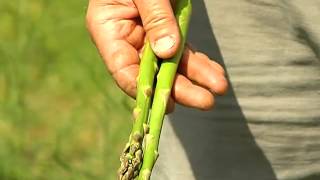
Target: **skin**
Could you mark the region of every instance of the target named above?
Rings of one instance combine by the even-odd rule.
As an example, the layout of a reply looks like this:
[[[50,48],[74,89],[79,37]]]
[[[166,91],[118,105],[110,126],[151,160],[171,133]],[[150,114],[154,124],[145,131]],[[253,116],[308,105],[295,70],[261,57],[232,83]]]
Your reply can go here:
[[[176,21],[169,0],[90,0],[87,13],[87,27],[96,46],[109,71],[120,88],[131,97],[135,98],[136,92],[136,81],[139,69],[139,64],[141,52],[146,38],[150,41],[152,48],[157,56],[164,59],[172,57],[178,49],[180,38]],[[204,110],[208,110],[212,108],[214,104],[214,96],[219,95],[223,95],[227,91],[228,85],[225,75],[224,69],[217,63],[212,60],[206,55],[202,53],[194,51],[190,46],[186,46],[185,50],[176,75],[168,107],[169,112],[173,111],[175,102],[186,106]],[[159,40],[165,37],[164,41]]]

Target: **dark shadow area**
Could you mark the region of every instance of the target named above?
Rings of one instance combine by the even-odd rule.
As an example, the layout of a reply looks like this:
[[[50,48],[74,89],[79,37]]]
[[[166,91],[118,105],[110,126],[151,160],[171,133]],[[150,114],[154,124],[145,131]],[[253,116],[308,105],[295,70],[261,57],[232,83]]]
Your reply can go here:
[[[223,97],[217,98],[216,108],[209,112],[203,112],[186,108],[179,106],[171,117],[171,122],[178,136],[184,147],[192,167],[195,176],[197,180],[210,180],[214,179],[219,180],[275,180],[276,178],[269,162],[261,150],[257,145],[249,129],[244,116],[238,103],[231,84],[227,95]],[[195,48],[207,54],[224,66],[224,62],[212,29],[210,23],[206,9],[203,1],[198,1],[194,3],[192,22],[190,24],[189,40]]]
[[[296,27],[296,29],[295,29],[297,32],[297,36],[301,41],[301,42],[305,44],[310,48],[317,58],[319,61],[320,59],[320,48],[317,43],[312,40],[314,39],[312,39],[307,31],[301,27]]]

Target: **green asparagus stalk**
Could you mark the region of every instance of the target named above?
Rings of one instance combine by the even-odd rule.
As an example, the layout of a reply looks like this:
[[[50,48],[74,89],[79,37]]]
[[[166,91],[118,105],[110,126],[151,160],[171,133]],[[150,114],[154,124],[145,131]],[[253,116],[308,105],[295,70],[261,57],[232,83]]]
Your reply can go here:
[[[157,59],[151,48],[149,43],[147,42],[144,47],[144,48],[140,64],[139,74],[138,78],[137,87],[136,106],[133,111],[134,121],[132,130],[130,135],[129,140],[120,158],[121,165],[118,171],[118,180],[129,180],[135,178],[139,173],[139,169],[141,168],[143,152],[142,145],[144,136],[148,130],[148,126],[147,123],[149,115],[149,111],[151,104],[152,94],[155,75],[158,70]]]
[[[173,83],[178,66],[180,60],[183,52],[186,38],[189,21],[192,9],[191,0],[177,0],[177,4],[175,10],[176,18],[178,22],[180,30],[182,42],[176,55],[172,58],[167,60],[163,60],[159,72],[157,76],[157,82],[150,115],[149,126],[150,127],[149,131],[145,136],[145,146],[143,158],[143,162],[138,179],[141,180],[149,180],[151,175],[152,170],[158,156],[158,148],[161,130],[166,109],[167,104],[171,91]]]

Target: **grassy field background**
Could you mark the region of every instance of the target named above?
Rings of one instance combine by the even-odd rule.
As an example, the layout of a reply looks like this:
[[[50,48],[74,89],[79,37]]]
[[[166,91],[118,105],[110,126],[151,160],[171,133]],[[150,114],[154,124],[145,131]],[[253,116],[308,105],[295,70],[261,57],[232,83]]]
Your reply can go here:
[[[131,122],[130,110],[133,105],[133,101],[120,91],[107,73],[103,64],[86,31],[84,22],[87,0],[15,0],[7,1],[1,0],[0,5],[0,180],[65,180],[74,179],[78,180],[87,179],[115,179],[115,173],[119,164],[118,157],[129,133]]]

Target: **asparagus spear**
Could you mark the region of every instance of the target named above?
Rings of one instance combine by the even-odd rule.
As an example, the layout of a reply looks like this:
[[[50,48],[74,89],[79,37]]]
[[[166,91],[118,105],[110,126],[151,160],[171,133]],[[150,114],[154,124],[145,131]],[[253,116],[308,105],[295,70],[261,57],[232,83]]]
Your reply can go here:
[[[139,74],[137,88],[136,106],[133,111],[134,121],[133,127],[130,136],[129,141],[126,146],[120,158],[121,166],[118,171],[118,176],[119,180],[128,180],[132,179],[138,175],[140,167],[141,167],[143,151],[142,146],[143,138],[148,129],[147,121],[149,116],[149,111],[151,103],[153,87],[155,75],[158,70],[157,59],[151,48],[148,42],[145,45],[143,53],[140,64]]]
[[[120,159],[121,161],[121,166],[118,172],[118,176],[120,180],[132,179],[138,175],[142,160],[143,153],[142,150],[142,144],[143,138],[146,148],[146,157],[151,156],[151,161],[147,159],[146,161],[148,165],[143,165],[142,168],[146,170],[142,172],[142,178],[147,179],[150,177],[151,171],[157,157],[157,153],[151,154],[147,152],[158,148],[159,138],[163,119],[169,95],[170,95],[171,89],[178,64],[181,57],[186,36],[189,18],[191,11],[191,0],[179,0],[176,11],[176,17],[178,21],[183,39],[182,44],[176,56],[173,58],[164,62],[158,76],[158,80],[164,83],[158,83],[155,97],[157,97],[153,105],[155,110],[152,111],[154,115],[152,126],[154,130],[151,132],[144,138],[144,136],[148,131],[148,127],[147,122],[149,114],[149,110],[151,102],[154,77],[158,69],[156,56],[151,49],[149,43],[146,44],[140,65],[140,69],[138,81],[137,96],[137,105],[134,111],[135,120],[129,140]]]
[[[157,76],[157,82],[152,104],[149,124],[150,130],[145,136],[145,146],[143,158],[143,164],[139,176],[139,180],[150,180],[151,172],[158,156],[158,148],[161,130],[168,100],[170,95],[177,68],[183,52],[186,38],[189,21],[192,9],[191,0],[178,0],[175,12],[178,23],[179,24],[182,42],[177,53],[173,58],[163,61],[160,68],[159,72]]]

